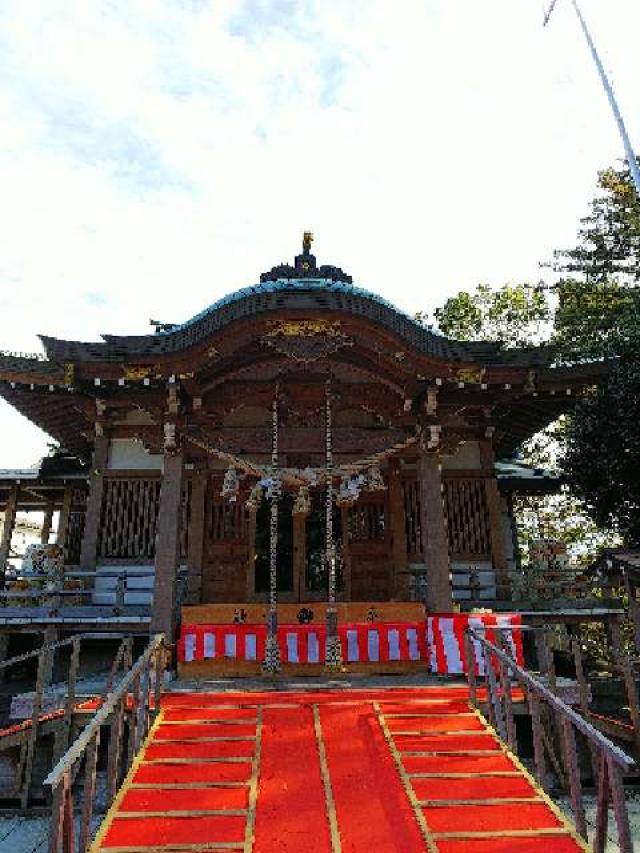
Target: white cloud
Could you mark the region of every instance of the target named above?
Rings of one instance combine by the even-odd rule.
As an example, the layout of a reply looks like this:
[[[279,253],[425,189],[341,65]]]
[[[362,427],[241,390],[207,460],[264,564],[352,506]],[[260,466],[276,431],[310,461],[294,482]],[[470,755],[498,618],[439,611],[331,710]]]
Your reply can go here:
[[[303,228],[314,228],[319,261],[343,266],[358,283],[389,298],[405,310],[432,309],[460,287],[539,277],[538,261],[548,260],[555,247],[570,245],[595,186],[596,170],[623,156],[622,147],[569,1],[560,0],[552,24],[542,30],[542,0],[349,0],[244,0],[93,0],[3,0],[0,21],[0,348],[36,349],[36,333],[92,340],[102,332],[141,333],[151,316],[172,322],[186,319],[223,294],[257,280],[260,272],[295,254]],[[639,58],[634,39],[640,25],[640,6],[633,0],[581,0],[618,91],[632,136],[640,146]],[[1,407],[0,465],[24,464],[38,441]],[[19,432],[23,450],[12,442]]]

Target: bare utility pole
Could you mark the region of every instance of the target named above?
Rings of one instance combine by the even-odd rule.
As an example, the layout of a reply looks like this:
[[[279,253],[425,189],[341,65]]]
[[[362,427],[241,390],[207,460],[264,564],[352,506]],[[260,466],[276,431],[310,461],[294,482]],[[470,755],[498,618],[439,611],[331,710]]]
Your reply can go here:
[[[595,45],[586,21],[576,0],[571,0],[590,50],[612,110],[624,145],[626,156],[631,174],[638,195],[640,198],[640,169],[619,107],[613,90]],[[547,25],[559,0],[553,0],[544,18],[544,26]]]

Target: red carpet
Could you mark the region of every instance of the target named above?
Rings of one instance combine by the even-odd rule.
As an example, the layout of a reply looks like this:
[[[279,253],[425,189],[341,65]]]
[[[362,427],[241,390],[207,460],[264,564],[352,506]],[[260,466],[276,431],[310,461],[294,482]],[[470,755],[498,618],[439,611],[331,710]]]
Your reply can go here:
[[[587,849],[467,702],[464,688],[439,688],[410,689],[209,694],[169,694],[163,697],[162,712],[99,833],[92,850],[125,853],[232,850],[259,853],[381,853],[420,851],[432,853],[570,853]]]

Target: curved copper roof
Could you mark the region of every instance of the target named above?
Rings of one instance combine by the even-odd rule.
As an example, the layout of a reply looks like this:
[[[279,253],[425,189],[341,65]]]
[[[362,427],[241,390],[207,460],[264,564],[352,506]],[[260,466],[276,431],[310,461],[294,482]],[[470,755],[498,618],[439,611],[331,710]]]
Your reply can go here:
[[[241,289],[220,299],[187,321],[162,332],[138,336],[103,335],[104,342],[67,341],[45,336],[40,336],[48,358],[55,362],[85,361],[125,361],[133,356],[151,356],[175,353],[196,345],[232,323],[274,311],[291,310],[311,313],[334,312],[355,315],[380,325],[403,340],[407,346],[421,353],[446,361],[540,366],[551,361],[550,351],[542,348],[503,350],[499,343],[458,341],[439,335],[419,323],[378,295],[348,283],[323,279],[304,278],[268,281]]]

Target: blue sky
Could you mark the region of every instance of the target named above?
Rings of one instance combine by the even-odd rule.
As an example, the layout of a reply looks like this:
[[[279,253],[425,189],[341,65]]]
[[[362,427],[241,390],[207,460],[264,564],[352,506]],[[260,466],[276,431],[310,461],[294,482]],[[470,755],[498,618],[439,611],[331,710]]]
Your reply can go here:
[[[496,285],[550,274],[538,268],[559,247],[570,245],[594,190],[597,170],[622,157],[622,147],[569,1],[560,0],[551,26],[541,29],[543,0],[123,0],[2,0],[0,16],[0,349],[38,350],[37,333],[92,340],[102,333],[145,333],[150,318],[181,322],[229,291],[256,281],[261,271],[296,254],[303,229],[314,229],[318,261],[343,266],[357,283],[388,298],[406,311],[431,310],[449,295],[482,281]],[[581,0],[620,98],[633,140],[640,148],[640,58],[636,43],[640,14],[638,0]],[[0,466],[28,465],[43,451],[45,438],[2,403],[0,407]]]

